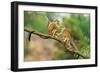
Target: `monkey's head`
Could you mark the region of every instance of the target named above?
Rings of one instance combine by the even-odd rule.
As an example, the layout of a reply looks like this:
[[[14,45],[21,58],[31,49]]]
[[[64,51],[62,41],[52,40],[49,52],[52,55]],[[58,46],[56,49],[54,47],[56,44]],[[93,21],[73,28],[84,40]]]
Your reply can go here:
[[[49,34],[53,34],[52,33],[53,30],[57,30],[61,29],[61,25],[60,25],[58,20],[56,20],[52,22],[48,25],[48,30]]]

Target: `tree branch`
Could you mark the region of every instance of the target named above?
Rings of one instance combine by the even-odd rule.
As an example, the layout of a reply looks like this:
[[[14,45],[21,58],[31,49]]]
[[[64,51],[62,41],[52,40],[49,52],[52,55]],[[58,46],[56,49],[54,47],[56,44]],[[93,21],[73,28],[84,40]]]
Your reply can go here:
[[[62,44],[65,48],[67,52],[74,53],[80,56],[85,59],[89,58],[83,55],[79,52],[75,51],[71,51],[67,49],[66,45],[60,40],[49,35],[46,35],[38,32],[34,30],[30,31],[30,30],[25,29],[23,30],[29,33],[30,33],[29,40],[31,38],[31,34],[34,34],[39,36],[44,39],[53,39],[57,41]]]

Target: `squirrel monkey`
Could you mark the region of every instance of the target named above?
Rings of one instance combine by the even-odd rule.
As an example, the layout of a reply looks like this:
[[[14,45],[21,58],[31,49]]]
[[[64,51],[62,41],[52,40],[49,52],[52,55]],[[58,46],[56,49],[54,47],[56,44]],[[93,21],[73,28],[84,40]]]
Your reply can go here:
[[[58,37],[61,38],[64,42],[68,39],[65,37],[70,37],[70,35],[68,31],[66,31],[65,27],[61,26],[61,23],[60,25],[58,20],[57,20],[53,22],[52,22],[48,25],[48,29],[49,35],[53,36],[51,37],[56,37],[56,38]]]
[[[53,22],[52,22],[48,25],[48,29],[49,35],[51,35],[53,37],[57,37],[57,36],[61,29],[61,26],[57,20]]]
[[[75,44],[71,36],[69,31],[64,27],[59,24],[59,21],[56,20],[55,22],[51,22],[48,26],[48,31],[50,36],[51,34],[51,36],[59,39],[64,43],[65,43],[69,50],[72,51],[78,51],[78,49]]]

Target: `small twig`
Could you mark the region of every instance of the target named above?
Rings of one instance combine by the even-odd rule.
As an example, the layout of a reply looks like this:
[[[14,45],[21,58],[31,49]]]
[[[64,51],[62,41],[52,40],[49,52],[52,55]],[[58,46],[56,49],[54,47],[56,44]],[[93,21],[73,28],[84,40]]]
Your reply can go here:
[[[26,29],[23,30],[30,33],[29,39],[30,37],[31,39],[31,34],[34,34],[40,36],[41,38],[48,39],[53,39],[57,41],[63,45],[64,45],[64,46],[66,50],[67,51],[71,53],[74,53],[80,56],[85,59],[89,58],[83,55],[79,52],[75,51],[72,51],[68,50],[64,43],[60,40],[49,35],[46,35],[38,32],[34,30],[31,31]]]

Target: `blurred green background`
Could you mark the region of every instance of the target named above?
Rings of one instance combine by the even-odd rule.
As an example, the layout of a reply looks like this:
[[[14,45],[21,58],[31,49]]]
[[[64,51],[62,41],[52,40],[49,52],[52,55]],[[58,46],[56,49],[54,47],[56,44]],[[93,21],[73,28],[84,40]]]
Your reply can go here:
[[[41,33],[48,35],[48,28],[47,28],[49,23],[56,20],[59,20],[61,25],[65,26],[70,32],[70,33],[74,39],[76,44],[79,49],[80,52],[84,55],[88,57],[90,57],[90,16],[89,14],[81,13],[68,13],[52,12],[42,12],[28,11],[24,11],[24,28],[27,29],[31,30],[35,30]],[[48,60],[62,60],[77,59],[81,59],[81,57],[77,58],[77,56],[72,54],[68,52],[65,52],[64,47],[58,42],[54,40],[47,39],[43,39],[33,34],[32,37],[31,41],[28,41],[28,34],[30,33],[24,32],[24,60],[27,61],[33,61],[37,60],[35,61]],[[38,46],[40,47],[36,47],[36,45]]]

